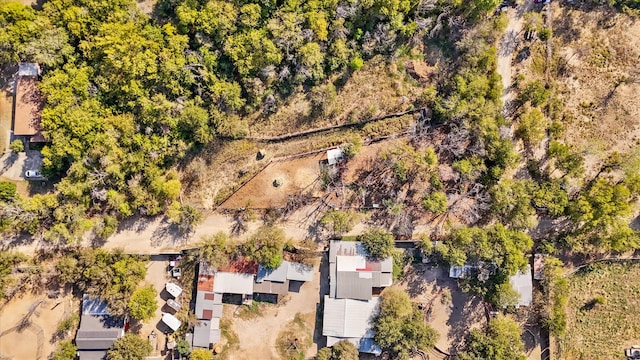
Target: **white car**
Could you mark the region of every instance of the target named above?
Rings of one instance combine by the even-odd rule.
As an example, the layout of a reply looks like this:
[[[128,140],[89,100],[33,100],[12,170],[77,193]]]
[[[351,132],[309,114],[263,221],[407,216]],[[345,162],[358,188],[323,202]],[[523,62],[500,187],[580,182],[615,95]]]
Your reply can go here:
[[[37,170],[27,170],[25,173],[25,178],[38,178],[42,177],[42,174]]]

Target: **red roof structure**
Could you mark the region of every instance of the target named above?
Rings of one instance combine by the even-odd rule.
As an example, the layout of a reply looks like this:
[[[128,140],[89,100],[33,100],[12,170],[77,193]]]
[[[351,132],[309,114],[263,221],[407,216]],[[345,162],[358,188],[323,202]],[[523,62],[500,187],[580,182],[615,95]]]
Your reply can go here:
[[[218,268],[218,271],[223,272],[235,273],[252,274],[257,274],[258,270],[258,263],[250,260],[244,257],[239,257],[228,263],[226,266]]]

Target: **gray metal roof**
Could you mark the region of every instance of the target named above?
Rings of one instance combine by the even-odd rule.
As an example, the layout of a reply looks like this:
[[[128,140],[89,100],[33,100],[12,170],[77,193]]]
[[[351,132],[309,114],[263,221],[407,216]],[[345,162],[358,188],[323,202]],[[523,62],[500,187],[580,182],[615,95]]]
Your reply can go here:
[[[19,65],[18,76],[39,76],[41,71],[40,67],[38,63],[20,63]]]
[[[82,307],[82,315],[109,315],[106,302],[98,298],[92,298],[87,294],[83,294]]]
[[[79,350],[105,350],[110,348],[116,340],[124,334],[124,320],[102,315],[101,316],[81,315],[80,327],[76,335],[76,344]]]
[[[107,351],[105,350],[82,350],[77,352],[78,355],[80,360],[102,360],[106,359]]]
[[[259,267],[258,272],[256,278],[256,282],[261,283],[259,282],[266,281],[279,282],[284,283],[287,279],[287,274],[289,266],[289,262],[283,261],[279,267],[275,269],[269,269],[261,265]]]
[[[330,288],[329,292],[329,296],[334,297],[335,297],[337,286],[337,282],[336,263],[330,263],[329,266],[330,271],[329,272],[329,284]]]
[[[368,255],[359,241],[347,241],[333,240],[330,242],[329,259],[330,263],[336,263],[336,256],[340,255],[343,256],[358,256],[356,255],[364,256]]]
[[[193,341],[193,347],[201,347],[208,348],[211,343],[216,343],[220,341],[219,319],[215,320],[201,320],[194,326]]]
[[[324,300],[323,325],[323,336],[329,336],[343,338],[353,338],[372,337],[372,331],[373,321],[377,315],[379,298],[373,298],[368,301],[362,301],[350,299],[335,299],[325,295]]]
[[[253,294],[254,275],[252,274],[239,273],[221,272],[217,272],[215,276],[214,287],[214,292],[222,293],[237,294],[249,295]]]
[[[283,282],[264,281],[260,283],[254,283],[253,293],[274,294],[284,295],[288,294],[289,284],[289,279]]]
[[[337,271],[337,287],[335,296],[336,298],[368,300],[372,298],[373,277],[371,272],[347,272]]]
[[[218,318],[222,316],[222,294],[202,291],[198,291],[196,295],[195,314],[198,319],[205,319],[204,312],[206,310],[212,310],[212,317],[218,317]]]
[[[519,270],[517,274],[510,277],[510,283],[512,287],[520,296],[518,306],[530,306],[532,302],[533,298],[533,286],[532,281],[531,266],[527,264],[527,268],[525,272],[520,271]]]
[[[288,280],[301,281],[312,281],[314,276],[314,270],[312,266],[304,264],[292,262],[288,262],[288,266],[287,277]]]

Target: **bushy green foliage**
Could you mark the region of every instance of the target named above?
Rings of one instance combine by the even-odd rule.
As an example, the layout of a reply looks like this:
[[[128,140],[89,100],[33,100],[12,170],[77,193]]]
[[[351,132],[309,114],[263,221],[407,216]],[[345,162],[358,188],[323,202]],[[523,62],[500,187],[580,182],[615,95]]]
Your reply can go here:
[[[22,141],[18,139],[12,141],[9,146],[12,152],[17,154],[18,153],[24,151],[24,145]]]
[[[195,348],[191,353],[189,357],[189,359],[194,360],[210,360],[212,357],[212,353],[210,350],[201,348]]]
[[[1,251],[0,254],[0,299],[3,299],[5,294],[5,287],[8,282],[8,277],[12,272],[14,267],[27,259],[25,255],[21,253],[5,251]]]
[[[10,201],[14,199],[16,195],[17,187],[15,183],[6,181],[0,181],[0,201]]]
[[[391,256],[395,247],[394,238],[392,234],[380,228],[371,228],[364,233],[358,236],[357,238],[362,244],[370,257],[379,259],[383,259]]]
[[[529,101],[532,107],[537,107],[543,104],[548,100],[550,93],[549,91],[541,81],[534,81],[526,84],[521,92],[518,97],[518,101],[523,104]]]
[[[355,345],[347,340],[341,340],[329,348],[323,348],[319,350],[315,360],[359,360],[359,352]]]
[[[152,285],[148,285],[148,286],[137,289],[134,291],[128,303],[128,311],[134,318],[142,321],[146,321],[150,319],[154,316],[158,306],[156,300],[157,293]]]
[[[583,251],[587,250],[589,245],[617,252],[622,252],[640,247],[640,238],[637,232],[629,227],[629,221],[632,211],[631,202],[633,198],[629,188],[623,183],[616,184],[604,179],[597,179],[585,189],[577,199],[570,204],[569,213],[577,228],[569,238],[569,242],[574,246],[574,250]]]
[[[547,256],[544,261],[543,276],[542,285],[543,295],[548,299],[546,308],[541,321],[542,326],[548,330],[551,336],[561,336],[565,333],[567,322],[565,308],[568,302],[569,290],[567,279],[562,276],[563,272],[563,263],[558,259],[553,257]]]
[[[485,331],[477,330],[479,329],[472,330],[467,343],[467,348],[459,354],[457,358],[461,360],[489,359],[500,360],[525,360],[524,345],[520,336],[521,332],[520,325],[510,318],[501,316],[490,320]]]
[[[422,200],[422,205],[425,210],[432,212],[435,214],[442,214],[446,212],[447,208],[447,197],[445,193],[437,191],[439,192],[434,192],[426,196]]]
[[[379,313],[374,322],[374,328],[375,332],[374,339],[379,346],[390,353],[393,358],[398,359],[409,359],[413,350],[419,350],[426,351],[433,347],[438,337],[438,333],[425,322],[423,320],[423,313],[411,301],[408,295],[403,291],[393,288],[386,288],[381,295],[380,308]]]
[[[534,227],[537,223],[535,210],[532,205],[532,193],[536,188],[536,184],[528,180],[517,180],[503,179],[491,189],[491,195],[492,199],[491,210],[505,223],[516,229],[528,229]]]
[[[539,109],[533,108],[528,110],[522,115],[520,116],[519,123],[515,133],[517,137],[523,140],[524,144],[529,147],[538,145],[541,140],[544,139],[547,127],[547,120]]]
[[[124,336],[116,340],[112,346],[107,352],[107,360],[143,360],[145,357],[150,355],[153,349],[148,340],[144,339],[133,333],[126,333]]]
[[[141,280],[145,277],[146,272],[145,259],[142,257],[123,254],[121,250],[111,252],[101,249],[83,249],[65,256],[56,265],[56,270],[59,275],[59,280],[64,283],[69,283],[73,285],[80,291],[104,299],[113,314],[118,315],[124,314],[132,294]]]
[[[557,216],[563,215],[569,204],[569,200],[567,192],[564,190],[558,182],[554,181],[552,182],[542,182],[537,189],[533,191],[533,202],[536,207],[546,210],[550,215]]]
[[[77,352],[77,348],[70,340],[61,341],[58,345],[58,349],[53,353],[52,358],[54,360],[72,360],[76,359]]]
[[[453,231],[443,244],[435,248],[449,264],[461,266],[468,262],[473,263],[483,262],[487,264],[496,264],[501,273],[508,276],[513,275],[519,270],[524,269],[529,262],[524,254],[531,250],[533,242],[529,236],[522,232],[508,229],[499,223],[484,229],[475,227],[471,228],[461,228]]]
[[[228,237],[226,233],[220,231],[213,235],[208,235],[202,236],[198,245],[199,251],[199,257],[210,265],[215,268],[221,267],[227,264],[229,260],[230,252],[227,245]]]
[[[550,141],[548,149],[547,155],[553,159],[556,167],[568,176],[577,177],[584,173],[584,160],[582,156],[572,151],[571,146],[555,141]]]
[[[261,264],[267,268],[274,269],[281,265],[283,258],[283,252],[285,240],[285,235],[282,229],[275,227],[264,226],[256,231],[242,247],[242,251],[248,258]]]
[[[334,235],[339,235],[350,231],[353,227],[355,223],[356,217],[356,213],[350,210],[344,211],[332,209],[324,214],[320,220],[320,223],[328,229],[331,230]]]

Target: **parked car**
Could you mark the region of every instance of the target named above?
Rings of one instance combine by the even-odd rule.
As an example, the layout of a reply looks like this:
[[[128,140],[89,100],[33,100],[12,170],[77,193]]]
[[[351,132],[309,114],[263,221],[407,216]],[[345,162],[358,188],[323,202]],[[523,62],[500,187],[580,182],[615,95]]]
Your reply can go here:
[[[25,173],[25,177],[28,178],[39,178],[43,177],[41,173],[37,170],[27,170]]]

